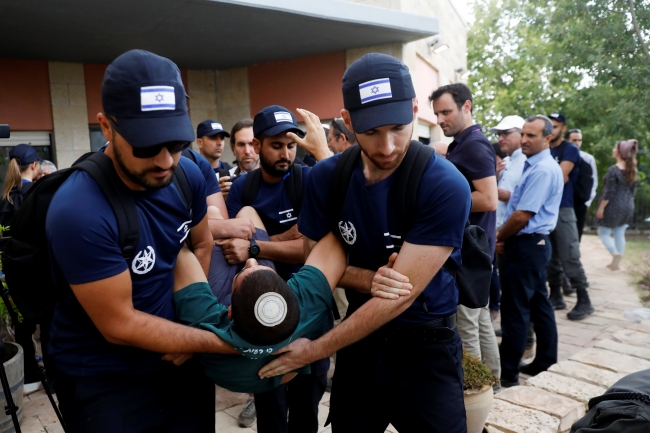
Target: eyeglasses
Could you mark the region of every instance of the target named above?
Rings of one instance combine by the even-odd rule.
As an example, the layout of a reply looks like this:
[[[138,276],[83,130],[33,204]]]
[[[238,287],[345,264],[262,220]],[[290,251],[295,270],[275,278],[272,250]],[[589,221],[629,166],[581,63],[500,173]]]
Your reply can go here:
[[[518,131],[518,129],[509,129],[511,130],[501,131],[497,132],[497,136],[500,137],[506,137],[510,134],[514,132]]]
[[[159,154],[163,147],[166,147],[170,154],[175,154],[180,152],[189,147],[190,142],[184,141],[171,141],[151,146],[143,147],[137,147],[131,146],[133,155],[134,157],[143,159],[155,157]],[[108,117],[110,123],[113,128],[118,134],[122,135],[122,134],[116,122],[112,118]]]

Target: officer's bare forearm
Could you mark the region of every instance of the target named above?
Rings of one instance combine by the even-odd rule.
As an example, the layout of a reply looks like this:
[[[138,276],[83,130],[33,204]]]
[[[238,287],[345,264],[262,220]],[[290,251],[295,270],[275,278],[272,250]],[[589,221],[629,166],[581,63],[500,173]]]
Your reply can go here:
[[[285,241],[256,241],[260,248],[260,253],[258,258],[271,260],[291,264],[299,264],[304,263],[303,239],[295,239],[295,240]]]
[[[516,210],[508,219],[499,229],[497,235],[497,241],[502,242],[510,237],[515,235],[525,227],[534,214],[532,212]]]
[[[360,293],[370,294],[371,292],[372,281],[376,271],[356,267],[348,265],[344,274],[338,284],[339,287],[356,291]]]

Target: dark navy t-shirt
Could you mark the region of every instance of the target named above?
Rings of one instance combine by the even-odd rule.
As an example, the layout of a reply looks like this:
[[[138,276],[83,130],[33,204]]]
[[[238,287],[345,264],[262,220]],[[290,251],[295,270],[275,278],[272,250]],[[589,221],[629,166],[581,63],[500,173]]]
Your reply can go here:
[[[374,271],[387,264],[389,256],[395,251],[393,241],[396,231],[388,196],[395,179],[394,174],[375,184],[367,185],[361,164],[353,172],[339,224],[340,231],[347,243],[349,265]],[[471,194],[466,181],[456,168],[442,157],[433,155],[419,184],[416,216],[414,223],[404,240],[412,244],[455,247],[452,256],[459,265],[464,226],[471,206]],[[313,169],[306,187],[299,222],[300,232],[310,239],[318,241],[329,232],[327,201],[332,175],[340,154],[319,162]],[[423,293],[428,312],[424,311],[420,297],[409,308],[394,320],[400,322],[423,322],[455,313],[457,308],[458,290],[455,281],[443,267],[433,278]],[[348,315],[372,297],[352,290],[345,290],[349,304]]]
[[[469,184],[471,191],[475,191],[473,181],[496,175],[496,158],[494,150],[490,142],[481,131],[481,125],[475,124],[460,133],[450,145],[447,154],[447,159],[453,163],[463,175]],[[469,217],[470,223],[484,229],[488,237],[490,250],[493,255],[496,241],[496,211],[490,212],[472,212]]]
[[[213,194],[221,191],[218,179],[212,167],[208,161],[199,153],[191,149],[188,150],[193,154],[197,165],[201,171],[205,179],[206,183],[206,195],[209,196]]]
[[[131,275],[134,309],[174,321],[174,311],[172,302],[173,270],[177,256],[190,229],[204,218],[207,208],[205,199],[192,200],[192,218],[174,184],[158,190],[132,191],[140,219],[140,237],[135,256],[131,262],[126,261],[118,244],[118,231],[116,219],[110,205],[96,183],[83,170],[72,174],[57,191],[49,207],[46,223],[46,234],[55,274],[59,283],[63,277],[68,284],[84,284],[115,276],[128,269]],[[136,348],[112,344],[106,341],[69,289],[60,284],[63,299],[56,305],[51,327],[50,353],[57,368],[66,374],[84,376],[116,373],[137,374],[156,370],[164,366],[160,354]],[[184,169],[192,190],[193,197],[205,197],[205,181],[197,165],[182,157],[179,163]]]
[[[263,180],[256,198],[251,206],[256,210],[265,226],[267,233],[271,236],[283,233],[297,223],[297,217],[288,197],[285,182],[289,176],[290,172],[278,183],[269,183]],[[243,206],[242,200],[244,184],[248,173],[244,173],[233,182],[226,201],[229,217],[234,218]],[[276,262],[276,272],[286,280],[290,278],[292,274],[300,270],[301,266]],[[312,169],[306,166],[302,166],[302,182],[304,191]],[[304,197],[302,206],[304,207]]]
[[[575,164],[569,175],[568,181],[564,184],[564,188],[560,207],[574,207],[574,186],[579,174],[579,170],[578,163],[581,159],[578,147],[574,144],[563,139],[562,144],[550,149],[552,157],[559,163],[563,161],[569,161]]]

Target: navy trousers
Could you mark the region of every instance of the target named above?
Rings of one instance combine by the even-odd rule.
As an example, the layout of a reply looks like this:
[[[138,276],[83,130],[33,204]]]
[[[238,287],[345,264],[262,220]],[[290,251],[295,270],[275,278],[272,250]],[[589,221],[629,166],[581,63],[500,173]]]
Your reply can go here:
[[[537,340],[536,356],[532,364],[536,370],[545,370],[557,361],[558,337],[554,311],[547,297],[546,280],[546,268],[551,258],[551,245],[548,235],[529,235],[513,236],[505,242],[505,261],[501,278],[502,287],[501,310],[501,322],[503,337],[500,349],[502,371],[500,376],[507,380],[517,380],[519,373],[519,363],[524,352],[530,323],[533,322]]]
[[[318,429],[318,406],[325,391],[327,380],[327,374],[330,362],[328,357],[311,364],[311,374],[299,374],[289,382],[270,391],[254,394],[257,414],[257,432],[262,433],[316,433]]]

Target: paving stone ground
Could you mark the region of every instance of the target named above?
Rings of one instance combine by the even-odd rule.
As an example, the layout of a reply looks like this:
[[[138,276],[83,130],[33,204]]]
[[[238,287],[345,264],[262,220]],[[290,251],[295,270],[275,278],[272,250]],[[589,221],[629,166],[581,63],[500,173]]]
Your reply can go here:
[[[581,246],[582,260],[590,285],[589,292],[596,311],[591,317],[579,322],[571,322],[565,316],[575,303],[575,297],[566,299],[568,307],[566,311],[555,312],[559,335],[559,363],[527,384],[523,384],[524,390],[512,389],[497,395],[487,426],[488,432],[529,432],[533,433],[567,431],[571,424],[585,413],[587,399],[600,394],[624,374],[650,367],[650,323],[635,324],[623,316],[624,312],[641,306],[631,277],[624,271],[612,272],[606,266],[611,258],[596,235],[584,235]],[[26,433],[58,433],[63,431],[43,391],[25,397],[22,431]],[[215,421],[216,431],[220,433],[243,433],[256,431],[255,424],[250,428],[238,428],[236,419],[247,399],[247,395],[234,393],[218,388],[216,392]],[[323,426],[329,410],[329,393],[325,393],[319,407],[319,432],[329,432],[331,428]],[[395,433],[394,429],[390,426],[387,432]]]

